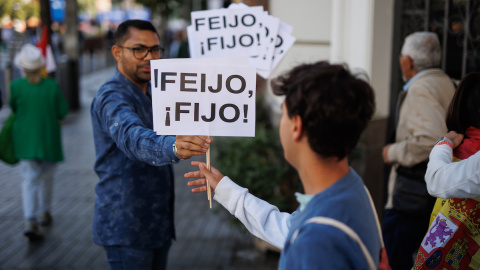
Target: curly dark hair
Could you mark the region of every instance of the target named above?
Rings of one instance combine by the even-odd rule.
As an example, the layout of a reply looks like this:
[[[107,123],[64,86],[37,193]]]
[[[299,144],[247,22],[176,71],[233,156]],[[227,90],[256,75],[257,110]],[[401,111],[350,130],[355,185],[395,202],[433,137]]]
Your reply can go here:
[[[466,130],[471,126],[478,128],[480,128],[480,72],[472,72],[467,75],[461,80],[449,106],[446,119],[446,124],[449,131],[454,131],[458,133],[465,134]]]
[[[129,20],[122,22],[118,27],[114,35],[114,44],[118,45],[122,45],[124,41],[128,39],[129,37],[129,28],[135,28],[141,30],[148,30],[154,32],[160,40],[160,37],[156,29],[151,22],[142,20]]]
[[[275,95],[285,95],[285,104],[289,118],[297,115],[301,117],[304,131],[307,135],[310,146],[321,158],[330,158],[335,157],[341,160],[352,152],[359,140],[360,136],[373,116],[375,109],[375,100],[373,90],[369,84],[351,73],[345,65],[331,64],[325,61],[312,64],[304,64],[296,67],[289,72],[271,81],[272,90]]]

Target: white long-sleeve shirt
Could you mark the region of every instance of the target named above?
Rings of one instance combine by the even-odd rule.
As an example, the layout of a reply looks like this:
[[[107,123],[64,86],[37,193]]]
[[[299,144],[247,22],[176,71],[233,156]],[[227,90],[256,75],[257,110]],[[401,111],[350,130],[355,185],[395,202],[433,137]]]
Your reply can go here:
[[[214,199],[224,206],[227,210],[242,222],[251,233],[281,249],[282,253],[279,264],[279,269],[317,269],[321,268],[342,269],[367,269],[365,257],[353,239],[340,230],[332,226],[311,223],[307,221],[313,217],[329,217],[344,223],[357,233],[364,243],[377,266],[378,266],[381,244],[379,231],[375,221],[376,217],[361,178],[350,167],[350,172],[327,189],[317,194],[311,199],[303,210],[297,210],[291,214],[280,212],[278,208],[248,193],[248,190],[233,183],[228,177],[224,177],[216,187]]]
[[[235,183],[226,175],[218,184],[215,190],[214,199],[224,206],[228,211],[243,223],[250,233],[268,242],[278,248],[283,249],[290,227],[290,222],[291,214],[284,212],[280,212],[277,207],[250,194],[247,189],[240,186]]]
[[[459,162],[452,163],[453,150],[447,145],[436,145],[431,152],[429,158],[428,168],[425,177],[428,191],[432,196],[445,199],[456,198],[474,198],[480,196],[480,151],[468,158]]]

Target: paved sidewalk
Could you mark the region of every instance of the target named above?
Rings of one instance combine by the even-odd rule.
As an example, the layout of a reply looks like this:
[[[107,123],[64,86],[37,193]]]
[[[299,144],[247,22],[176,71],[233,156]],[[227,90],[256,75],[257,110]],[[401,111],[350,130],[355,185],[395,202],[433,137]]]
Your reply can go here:
[[[72,113],[64,120],[62,129],[65,160],[56,170],[52,212],[54,220],[52,227],[44,230],[46,237],[42,242],[30,243],[23,235],[23,222],[21,200],[21,183],[20,166],[9,166],[0,161],[0,270],[27,269],[108,269],[103,250],[91,241],[91,228],[95,196],[94,187],[98,179],[93,170],[94,150],[89,110],[91,100],[101,84],[115,71],[112,67],[83,77],[81,81],[81,110]],[[229,214],[221,208],[215,211],[208,209],[208,201],[205,194],[192,194],[186,184],[187,180],[182,175],[191,168],[188,162],[184,161],[175,166],[176,182],[176,219],[177,239],[172,246],[169,259],[168,269],[180,270],[185,269],[277,269],[278,254],[270,252],[262,253],[254,248],[251,235],[230,227],[229,222]],[[7,105],[0,112],[0,127],[9,113],[9,109]],[[217,203],[213,202],[215,208]]]

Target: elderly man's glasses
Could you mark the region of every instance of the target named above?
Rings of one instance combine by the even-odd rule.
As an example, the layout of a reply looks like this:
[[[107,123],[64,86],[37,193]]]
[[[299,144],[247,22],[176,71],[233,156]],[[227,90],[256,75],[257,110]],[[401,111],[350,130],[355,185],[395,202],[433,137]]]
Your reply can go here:
[[[151,53],[152,57],[152,58],[157,59],[161,58],[164,52],[163,48],[159,46],[147,47],[143,46],[135,47],[126,47],[118,45],[117,44],[118,47],[127,49],[132,50],[133,54],[134,57],[139,60],[143,60],[148,54],[149,53]]]

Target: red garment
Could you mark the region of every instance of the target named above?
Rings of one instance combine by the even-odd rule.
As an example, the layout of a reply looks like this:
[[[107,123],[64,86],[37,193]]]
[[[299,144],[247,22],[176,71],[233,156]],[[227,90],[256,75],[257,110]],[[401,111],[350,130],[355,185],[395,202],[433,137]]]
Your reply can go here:
[[[48,26],[46,25],[44,25],[42,29],[42,37],[41,39],[36,45],[42,52],[43,57],[46,58],[47,54],[48,38]]]
[[[463,142],[455,149],[453,154],[456,158],[461,159],[461,160],[466,159],[480,150],[480,129],[470,126],[466,131],[464,135],[465,135]]]
[[[440,208],[432,212],[439,211],[429,228],[417,254],[413,270],[428,269],[446,269],[450,270],[459,269],[478,269],[478,262],[480,258],[480,211],[480,200],[477,198],[451,198],[453,199],[443,200]],[[469,127],[466,132],[463,142],[454,151],[454,157],[461,160],[466,159],[480,150],[480,129],[473,127]]]
[[[56,65],[52,49],[49,43],[49,35],[48,26],[44,25],[42,29],[42,36],[41,40],[35,45],[41,50],[43,56],[45,60],[45,65],[43,70],[42,68],[42,75],[47,77],[47,73],[54,72],[56,69]]]

